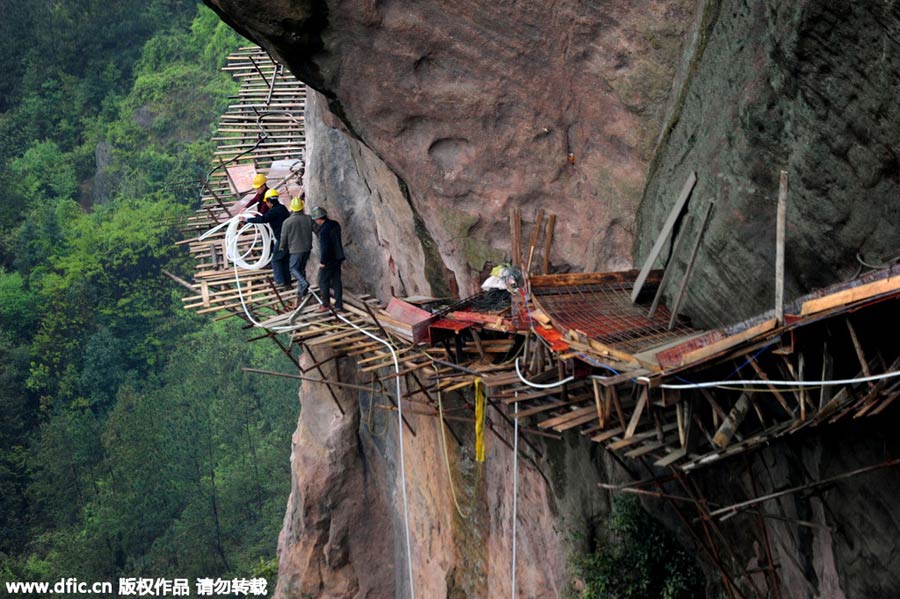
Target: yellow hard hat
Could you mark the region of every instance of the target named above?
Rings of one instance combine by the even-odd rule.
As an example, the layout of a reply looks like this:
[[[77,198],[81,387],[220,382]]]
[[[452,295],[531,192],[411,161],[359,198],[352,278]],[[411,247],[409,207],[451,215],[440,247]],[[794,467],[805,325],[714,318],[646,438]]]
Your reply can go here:
[[[275,189],[270,189],[266,191],[264,195],[264,199],[268,200],[272,198],[278,198],[279,194],[279,192]]]
[[[254,176],[253,183],[253,188],[257,189],[261,187],[266,184],[267,180],[266,175],[258,173]]]
[[[297,212],[302,211],[304,207],[304,203],[303,199],[299,197],[294,197],[291,201],[290,207],[292,211]]]

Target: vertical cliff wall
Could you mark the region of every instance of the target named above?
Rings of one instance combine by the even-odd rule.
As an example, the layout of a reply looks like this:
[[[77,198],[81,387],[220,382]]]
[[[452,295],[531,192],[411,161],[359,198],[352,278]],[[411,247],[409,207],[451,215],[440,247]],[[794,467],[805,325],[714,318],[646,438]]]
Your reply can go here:
[[[275,598],[380,598],[409,596],[401,480],[399,472],[397,413],[376,407],[388,404],[384,398],[337,390],[337,401],[322,384],[305,383],[301,393],[301,412],[292,452],[292,489],[279,542],[279,572]],[[513,431],[492,409],[487,410],[492,429],[486,432],[486,460],[482,465],[473,461],[474,440],[471,423],[456,425],[446,434],[447,456],[437,418],[405,415],[412,428],[404,428],[412,563],[416,596],[429,598],[504,597],[511,594]],[[517,562],[519,595],[527,597],[564,597],[569,585],[567,562],[570,550],[584,542],[585,536],[608,511],[607,497],[597,491],[596,482],[613,478],[609,467],[587,440],[564,443],[523,445],[519,465]],[[344,358],[324,366],[327,378],[360,384],[355,367]],[[300,364],[306,368],[314,362],[305,354]],[[315,357],[321,361],[330,357],[322,352]]]
[[[636,259],[645,256],[691,170],[697,172],[699,178],[687,211],[699,217],[710,199],[716,202],[687,295],[688,310],[700,324],[729,324],[774,306],[775,204],[780,169],[788,170],[790,180],[787,219],[785,298],[852,277],[861,266],[857,256],[875,265],[900,255],[900,167],[896,132],[900,124],[897,96],[900,91],[900,8],[896,3],[876,1],[840,2],[809,0],[794,2],[720,0],[703,3],[698,34],[687,53],[689,66],[653,162],[638,215]],[[689,251],[676,258],[676,278],[683,272]],[[696,225],[688,233],[691,240],[696,234]]]

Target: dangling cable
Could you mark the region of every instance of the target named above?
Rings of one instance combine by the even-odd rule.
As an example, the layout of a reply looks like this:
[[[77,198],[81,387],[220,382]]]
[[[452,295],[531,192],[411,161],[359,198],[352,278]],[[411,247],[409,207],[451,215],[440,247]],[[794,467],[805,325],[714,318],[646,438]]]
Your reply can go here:
[[[511,585],[512,591],[511,595],[512,599],[516,599],[517,579],[517,552],[517,489],[518,467],[518,441],[519,437],[518,430],[519,426],[518,415],[518,390],[515,394],[514,412],[515,410],[514,425],[515,434],[514,443],[513,501],[512,520],[513,535],[512,540],[512,578]]]
[[[399,456],[401,479],[401,487],[403,503],[405,532],[406,548],[410,589],[410,599],[415,599],[409,520],[408,497],[407,499],[404,448],[403,420],[402,411],[402,393],[400,385],[400,372],[399,363],[396,351],[392,344],[387,340],[379,337],[352,322],[335,311],[334,315],[340,320],[370,338],[384,345],[391,353],[394,364],[398,412]],[[314,291],[310,291],[320,304],[325,305]]]
[[[439,414],[443,449],[448,475],[449,484],[452,498],[457,512],[461,518],[465,519],[466,517],[459,504],[455,490],[452,473],[450,465],[449,455],[445,429],[446,425],[444,421],[444,416],[442,404],[442,394],[440,386],[441,381],[438,368],[432,359],[432,364],[437,374],[436,382],[437,388],[437,396],[439,408]]]

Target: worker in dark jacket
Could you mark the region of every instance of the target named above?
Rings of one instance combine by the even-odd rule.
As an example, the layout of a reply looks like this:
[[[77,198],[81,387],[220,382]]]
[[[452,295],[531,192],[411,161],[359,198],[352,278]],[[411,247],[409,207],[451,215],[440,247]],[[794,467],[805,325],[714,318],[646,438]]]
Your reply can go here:
[[[345,258],[341,237],[341,228],[339,223],[328,218],[325,209],[317,207],[312,210],[312,217],[319,226],[320,263],[319,267],[318,280],[322,303],[318,311],[325,312],[331,307],[331,291],[334,290],[334,308],[342,311],[342,293],[341,266]]]
[[[287,287],[291,286],[291,276],[289,270],[289,256],[287,252],[280,249],[283,224],[289,216],[288,210],[279,200],[279,192],[275,189],[270,189],[265,193],[264,200],[267,210],[258,216],[246,219],[246,222],[257,224],[269,224],[273,232],[274,241],[273,246],[273,254],[271,262],[273,271],[273,277],[276,285]]]
[[[289,268],[291,273],[297,280],[297,298],[298,306],[300,300],[307,292],[309,285],[305,275],[305,271],[312,247],[312,221],[309,216],[303,213],[304,203],[302,197],[296,197],[291,202],[291,215],[283,222],[280,245],[281,251],[288,251],[290,256]]]

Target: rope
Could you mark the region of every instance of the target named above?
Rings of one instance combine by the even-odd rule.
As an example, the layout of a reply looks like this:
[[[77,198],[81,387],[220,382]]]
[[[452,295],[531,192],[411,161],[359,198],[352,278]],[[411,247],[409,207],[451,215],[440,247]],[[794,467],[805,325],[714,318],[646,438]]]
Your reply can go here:
[[[467,517],[463,512],[459,504],[455,490],[452,473],[450,465],[448,449],[446,436],[442,403],[442,394],[440,386],[440,376],[438,373],[436,383],[437,385],[437,396],[439,408],[440,421],[439,425],[441,429],[443,451],[448,474],[449,484],[453,501],[458,514],[463,520]],[[437,373],[438,369],[432,360],[432,364]]]

